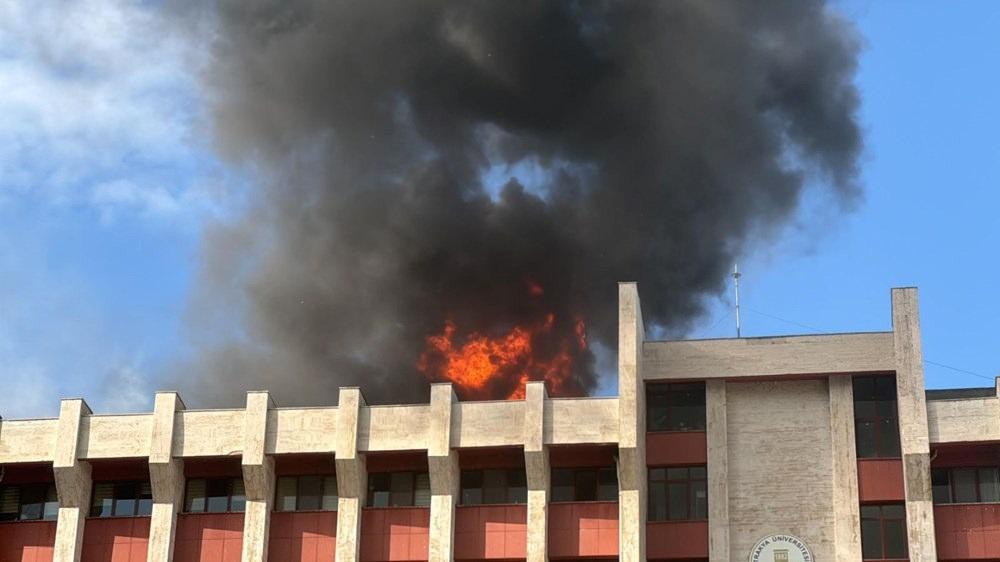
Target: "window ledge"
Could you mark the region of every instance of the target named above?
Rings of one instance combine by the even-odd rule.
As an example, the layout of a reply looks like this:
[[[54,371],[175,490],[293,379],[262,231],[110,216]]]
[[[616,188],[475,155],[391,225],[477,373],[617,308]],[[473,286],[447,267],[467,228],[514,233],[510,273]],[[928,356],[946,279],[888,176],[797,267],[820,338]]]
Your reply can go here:
[[[335,509],[312,509],[310,510],[273,510],[272,513],[278,513],[282,514],[289,513],[335,513],[338,511]]]
[[[131,515],[127,516],[123,515],[116,515],[112,516],[86,516],[86,520],[99,520],[122,519],[151,518],[151,515]]]

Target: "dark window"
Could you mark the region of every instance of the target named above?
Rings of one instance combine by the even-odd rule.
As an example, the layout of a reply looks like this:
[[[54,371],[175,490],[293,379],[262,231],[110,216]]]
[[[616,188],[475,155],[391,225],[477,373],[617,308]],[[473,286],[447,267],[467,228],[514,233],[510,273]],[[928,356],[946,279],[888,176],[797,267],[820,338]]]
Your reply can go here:
[[[651,384],[647,386],[647,431],[692,431],[705,429],[705,383],[673,383],[671,384]]]
[[[307,476],[287,476],[279,477],[276,482],[276,492],[275,511],[303,511],[320,510],[333,511],[337,509],[338,495],[336,476],[332,475],[309,475]]]
[[[706,466],[693,467],[649,468],[648,507],[648,520],[653,521],[680,520],[708,520],[707,508]]]
[[[892,559],[908,559],[908,553],[906,533],[905,508],[903,504],[885,504],[883,505],[861,505],[861,527],[863,558],[867,560]]]
[[[430,485],[428,472],[407,472],[375,473],[368,475],[368,506],[375,507],[405,506],[427,507],[430,503]]]
[[[588,501],[614,501],[618,499],[618,488],[617,473],[615,468],[576,468],[552,469],[551,492],[553,502]]]
[[[464,470],[461,474],[461,505],[520,504],[526,503],[527,498],[525,469],[513,469]]]
[[[149,516],[152,510],[152,496],[150,483],[143,481],[130,481],[126,482],[99,482],[94,484],[93,488],[90,515],[92,517],[116,517]]]
[[[12,485],[0,486],[0,521],[33,520],[55,520],[58,513],[58,499],[55,484],[28,484],[26,485]]]
[[[1000,470],[996,467],[980,467],[976,468],[964,468],[932,469],[932,477],[933,499],[935,504],[964,503],[1000,503]]]
[[[185,512],[198,513],[206,512],[210,513],[241,512],[245,511],[246,500],[243,480],[239,478],[213,478],[207,479],[197,478],[188,480],[185,501]]]
[[[895,376],[867,376],[853,378],[856,445],[858,458],[895,458],[900,456],[900,448],[896,399]]]

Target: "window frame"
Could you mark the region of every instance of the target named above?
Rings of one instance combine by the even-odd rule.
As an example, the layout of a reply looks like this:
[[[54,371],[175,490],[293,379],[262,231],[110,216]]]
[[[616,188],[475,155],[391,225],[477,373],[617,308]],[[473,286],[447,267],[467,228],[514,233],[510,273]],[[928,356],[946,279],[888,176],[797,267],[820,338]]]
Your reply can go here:
[[[153,503],[151,484],[150,480],[105,480],[101,481],[93,482],[91,491],[90,508],[87,517],[94,518],[144,517],[150,517]],[[111,514],[107,515],[95,514],[94,511],[97,507],[94,502],[97,500],[96,491],[98,486],[104,484],[110,484],[112,487],[111,504]],[[134,486],[133,510],[131,514],[118,514],[118,500],[127,498],[119,497],[118,492],[120,486]],[[140,502],[147,499],[149,500],[150,513],[146,514],[140,514]],[[142,485],[149,486],[149,498],[144,498],[142,492]]]
[[[862,545],[862,560],[904,560],[909,558],[908,541],[908,532],[906,520],[906,508],[905,503],[897,502],[889,502],[891,503],[869,504],[862,504],[860,512],[860,518],[861,528],[860,537]],[[864,522],[873,519],[864,515],[865,508],[877,508],[879,511],[879,528],[880,558],[866,558],[864,554]],[[886,521],[896,521],[900,522],[903,533],[903,553],[899,556],[889,556],[887,551],[886,538]],[[903,512],[902,517],[885,517],[885,507],[897,507],[901,508]]]
[[[663,466],[647,467],[647,522],[702,521],[708,521],[708,500],[707,465],[701,465]],[[685,484],[687,498],[686,507],[686,517],[675,519],[670,517],[670,484]],[[664,484],[664,508],[666,518],[660,519],[650,517],[653,512],[653,482]],[[703,482],[705,493],[705,518],[693,518],[696,503],[694,483]],[[685,478],[669,478],[670,471],[679,469],[685,470]],[[662,480],[653,480],[653,471],[662,470],[664,475]],[[691,477],[692,469],[703,469],[703,476],[697,477]]]
[[[896,379],[894,375],[865,375],[852,377],[852,387],[854,411],[855,439],[855,447],[857,458],[862,459],[901,459],[901,446]],[[863,423],[870,423],[872,427],[872,433],[874,456],[862,455],[860,444],[861,427]],[[888,380],[892,382],[893,396],[891,400],[877,400],[879,380]],[[872,386],[872,399],[858,399],[858,383],[871,380]],[[871,415],[859,415],[858,402],[872,402],[874,411]],[[889,440],[885,434],[883,423],[891,420],[894,429],[894,443]],[[887,416],[879,413],[878,404],[883,402],[891,404],[892,414]]]
[[[376,472],[368,474],[367,485],[366,506],[373,508],[428,508],[429,506],[420,505],[416,505],[417,487],[417,479],[419,475],[427,475],[429,483],[429,471],[425,470],[402,470],[400,471]],[[402,504],[393,504],[392,498],[394,494],[401,493],[392,491],[392,476],[399,474],[408,474],[410,479],[409,502]],[[389,495],[388,505],[380,506],[376,506],[374,500],[374,493],[386,491]],[[373,488],[375,477],[384,476],[388,477],[388,484],[389,488],[386,490],[374,490]]]
[[[982,498],[982,481],[980,477],[982,470],[993,470],[997,472],[998,477],[995,482],[1000,483],[1000,467],[994,466],[961,466],[959,467],[952,467],[932,468],[931,480],[932,486],[932,501],[934,505],[965,505],[988,504],[993,505],[1000,504],[1000,497],[994,501],[984,501]],[[974,481],[973,488],[975,496],[975,501],[956,501],[957,496],[955,480],[953,473],[961,470],[965,470],[972,471],[974,475]],[[934,478],[934,472],[946,474],[948,482],[949,501],[945,502],[938,502],[933,500]]]
[[[461,506],[486,506],[509,505],[527,505],[527,483],[526,470],[523,466],[519,468],[500,468],[466,469],[461,470],[460,476],[459,497]],[[503,475],[504,502],[486,502],[485,473],[488,471],[500,471]],[[480,477],[480,491],[481,501],[477,503],[465,503],[466,490],[476,488],[467,486],[467,480],[473,473],[478,473]],[[511,475],[523,475],[524,486],[513,486],[513,488],[524,488],[523,501],[517,501],[517,498],[512,498]]]
[[[645,385],[646,401],[646,431],[651,433],[660,432],[705,432],[707,427],[707,411],[706,386],[704,382],[650,382]],[[699,405],[701,411],[700,424],[696,427],[683,428],[675,426],[674,409],[678,404],[674,396],[693,391],[696,387],[702,399]],[[655,408],[664,408],[666,413],[663,424],[655,424],[653,416],[655,409],[650,407],[652,396],[663,396],[666,403]]]
[[[618,495],[620,491],[620,484],[618,480],[617,467],[613,465],[609,466],[567,467],[554,467],[550,469],[550,478],[553,483],[556,480],[555,475],[557,471],[572,471],[572,478],[573,500],[556,500],[553,493],[549,503],[573,503],[596,502],[605,502],[618,501]],[[580,499],[577,493],[580,486],[580,473],[593,473],[594,479],[594,499]],[[602,481],[600,475],[602,471],[609,471],[614,477],[615,495],[613,499],[601,498]]]
[[[324,474],[310,474],[288,475],[277,476],[275,481],[274,512],[281,513],[310,512],[336,512],[339,501],[339,490],[335,472]],[[302,478],[317,477],[320,479],[320,508],[316,509],[300,509],[299,506],[301,502],[302,490]],[[279,495],[280,491],[279,481],[282,479],[295,479],[295,509],[282,509]],[[327,509],[323,508],[323,499],[327,494],[327,483],[332,478],[334,489],[334,498],[336,498],[333,509]]]
[[[245,488],[245,484],[242,477],[193,477],[185,479],[185,488],[182,513],[187,514],[209,514],[232,513],[245,513],[246,497]],[[210,496],[208,492],[209,488],[209,482],[226,481],[227,495],[226,493],[227,505],[225,511],[210,511],[208,508]],[[189,509],[189,500],[190,482],[199,480],[205,481],[204,509],[197,511],[193,511]],[[234,484],[237,481],[241,482],[244,487],[243,500],[243,508],[238,510],[233,510]]]
[[[57,519],[59,506],[58,493],[54,482],[45,482],[41,483],[9,484],[0,485],[0,491],[4,488],[17,488],[17,509],[12,519],[0,519],[2,523],[34,522],[39,521],[53,521]],[[24,517],[24,493],[26,489],[34,491],[41,491],[40,511],[37,517]],[[49,512],[50,505],[55,508]]]

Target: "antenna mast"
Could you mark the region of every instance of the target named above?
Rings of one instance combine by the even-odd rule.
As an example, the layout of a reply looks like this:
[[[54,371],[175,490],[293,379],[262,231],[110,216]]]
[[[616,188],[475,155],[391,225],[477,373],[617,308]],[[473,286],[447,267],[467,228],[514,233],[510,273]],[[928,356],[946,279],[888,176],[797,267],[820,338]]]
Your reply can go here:
[[[735,309],[736,331],[736,337],[740,339],[741,335],[740,308],[739,285],[739,279],[741,276],[738,269],[738,264],[734,264],[734,268],[732,276],[734,280],[735,300]]]

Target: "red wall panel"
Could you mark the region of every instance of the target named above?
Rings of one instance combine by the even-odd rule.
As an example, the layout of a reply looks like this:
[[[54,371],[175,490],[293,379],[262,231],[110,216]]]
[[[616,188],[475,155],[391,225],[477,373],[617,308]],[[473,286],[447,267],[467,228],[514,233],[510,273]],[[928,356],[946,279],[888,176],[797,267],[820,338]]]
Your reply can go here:
[[[428,559],[429,536],[429,508],[393,508],[364,508],[362,517],[360,556],[362,561],[369,562],[374,561],[383,562],[424,561]]]
[[[651,522],[647,524],[647,558],[663,560],[672,559],[704,559],[709,557],[708,544],[708,521],[667,521],[665,522]]]
[[[526,525],[527,509],[526,505],[493,505],[491,506],[457,506],[456,511],[455,544],[455,557],[461,559],[493,560],[508,559],[524,559],[526,555]]]
[[[272,512],[268,550],[269,560],[284,562],[329,562],[333,560],[336,548],[337,511],[314,511],[312,512]]]
[[[6,522],[0,523],[0,562],[51,562],[53,557],[53,547],[55,539],[56,521],[27,521],[25,522]]]
[[[191,513],[178,515],[174,562],[240,562],[241,558],[244,513]]]
[[[549,556],[554,558],[605,557],[618,555],[618,502],[566,502],[549,504]]]
[[[646,458],[648,466],[707,465],[707,442],[706,433],[702,431],[676,431],[674,432],[654,432],[646,434]]]
[[[934,509],[938,560],[979,560],[1000,559],[1000,504],[959,504],[955,505],[937,505]]]
[[[115,518],[88,518],[85,524],[81,562],[145,562],[147,557],[150,517],[117,517]]]
[[[859,498],[862,503],[872,502],[905,501],[905,496],[903,478],[902,463],[901,459],[858,459],[858,476]]]

